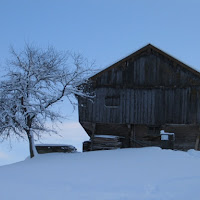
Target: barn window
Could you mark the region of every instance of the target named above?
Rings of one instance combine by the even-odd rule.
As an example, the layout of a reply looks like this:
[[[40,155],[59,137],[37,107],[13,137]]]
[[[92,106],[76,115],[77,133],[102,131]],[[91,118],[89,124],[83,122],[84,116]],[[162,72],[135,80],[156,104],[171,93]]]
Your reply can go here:
[[[120,104],[120,96],[118,95],[114,95],[116,96],[106,96],[105,99],[105,106],[110,107],[118,107]]]

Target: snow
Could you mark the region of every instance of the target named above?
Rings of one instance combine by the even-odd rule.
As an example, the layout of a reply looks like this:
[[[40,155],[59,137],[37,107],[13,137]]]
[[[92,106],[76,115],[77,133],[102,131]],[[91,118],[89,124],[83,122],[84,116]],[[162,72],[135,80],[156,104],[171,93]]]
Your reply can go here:
[[[173,137],[175,137],[174,133],[170,133],[166,132],[163,130],[160,131],[161,136],[161,140],[169,140],[169,135],[173,135]]]
[[[118,136],[108,135],[95,135],[95,137],[106,138],[110,138],[114,139],[115,138],[120,138]]]
[[[174,135],[174,133],[164,132],[166,131],[162,130],[160,132],[161,135]]]
[[[63,147],[69,147],[74,148],[74,146],[65,144],[35,144],[35,146],[50,146],[61,147],[65,146]]]
[[[168,140],[169,139],[167,134],[162,134],[161,136],[161,140]]]
[[[0,184],[1,192],[0,199],[5,200],[11,200],[15,199],[22,200],[47,200],[69,199],[76,200],[103,200],[179,200],[177,199],[186,200],[190,199],[195,200],[199,200],[199,189],[200,177],[199,173],[200,163],[200,152],[193,150],[187,152],[168,150],[163,150],[157,147],[145,147],[147,148],[123,149],[70,154],[62,153],[55,153],[39,155],[35,158],[26,160],[15,164],[0,167]]]

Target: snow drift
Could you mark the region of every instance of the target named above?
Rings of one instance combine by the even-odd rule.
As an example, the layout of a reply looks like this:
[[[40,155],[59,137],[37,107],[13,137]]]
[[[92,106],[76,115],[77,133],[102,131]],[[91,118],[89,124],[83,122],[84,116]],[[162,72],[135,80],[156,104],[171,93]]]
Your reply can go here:
[[[63,153],[55,153],[43,155],[14,164],[0,167],[0,186],[1,190],[0,197],[1,200],[36,200],[56,200],[60,199],[83,200],[171,200],[175,200],[179,199],[186,200],[190,199],[195,200],[199,199],[199,188],[200,178],[199,174],[200,162],[200,152],[192,150],[186,152],[165,150],[155,147],[150,148],[126,149],[67,154]]]

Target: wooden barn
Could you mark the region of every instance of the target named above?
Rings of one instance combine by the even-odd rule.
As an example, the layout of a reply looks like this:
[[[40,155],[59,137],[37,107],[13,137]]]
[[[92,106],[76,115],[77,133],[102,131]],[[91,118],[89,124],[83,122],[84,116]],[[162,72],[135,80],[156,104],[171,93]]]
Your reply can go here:
[[[198,148],[199,144],[200,124],[200,73],[152,45],[149,44],[130,55],[98,73],[90,78],[90,84],[84,85],[85,90],[93,91],[95,95],[93,99],[88,98],[78,97],[79,107],[79,119],[80,123],[90,137],[90,142],[84,142],[84,150],[108,149],[116,147],[126,148],[131,147],[158,146],[183,150]]]

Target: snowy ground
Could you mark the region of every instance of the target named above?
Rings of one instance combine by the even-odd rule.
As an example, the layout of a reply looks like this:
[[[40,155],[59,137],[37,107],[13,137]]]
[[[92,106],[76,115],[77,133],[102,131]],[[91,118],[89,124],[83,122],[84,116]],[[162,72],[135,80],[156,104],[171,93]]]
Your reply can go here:
[[[3,200],[57,200],[61,199],[78,200],[180,200],[187,200],[189,199],[196,200],[200,199],[199,189],[200,179],[199,171],[200,167],[200,152],[192,150],[186,152],[167,150],[161,150],[160,148],[152,147],[151,148],[129,149],[124,149],[108,151],[100,151],[84,153],[76,153],[70,154],[58,153],[42,155],[36,158],[27,160],[14,164],[0,167],[0,199]]]

